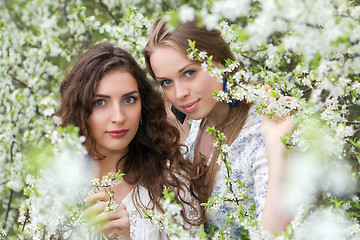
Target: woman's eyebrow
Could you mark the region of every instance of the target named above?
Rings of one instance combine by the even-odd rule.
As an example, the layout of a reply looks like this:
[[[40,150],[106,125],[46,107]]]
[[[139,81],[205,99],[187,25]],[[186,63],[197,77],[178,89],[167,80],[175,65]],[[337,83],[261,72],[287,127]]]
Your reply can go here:
[[[184,69],[185,69],[190,66],[193,65],[198,64],[196,63],[192,63],[194,62],[190,63],[184,66],[180,69],[177,71],[180,73],[184,71]]]
[[[196,65],[198,63],[190,63],[186,65],[179,69],[178,72],[179,73],[183,72],[184,70],[185,69],[190,66],[192,65]],[[169,79],[167,77],[156,77],[156,81],[157,80]]]
[[[95,97],[102,98],[110,98],[110,96],[101,94],[96,94]]]
[[[112,98],[108,95],[100,94],[96,94],[95,97],[100,98]],[[135,93],[139,93],[138,92],[137,90],[132,90],[134,91],[131,91],[127,93],[123,94],[124,97],[129,96]]]
[[[135,93],[139,93],[138,92],[137,90],[132,90],[134,91],[131,91],[127,93],[126,93],[122,96],[126,96],[124,97],[129,96]]]

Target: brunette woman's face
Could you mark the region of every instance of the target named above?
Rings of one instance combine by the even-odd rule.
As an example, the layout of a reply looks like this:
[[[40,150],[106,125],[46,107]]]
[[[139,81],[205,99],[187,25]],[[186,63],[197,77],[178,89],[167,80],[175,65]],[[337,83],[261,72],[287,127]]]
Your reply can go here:
[[[138,129],[141,115],[141,101],[137,82],[131,74],[125,70],[119,70],[112,71],[104,75],[100,81],[97,89],[95,93],[94,103],[92,112],[88,119],[88,123],[90,128],[91,137],[96,141],[96,150],[101,154],[107,156],[115,154],[123,155],[123,154],[127,153],[129,144],[133,139]]]
[[[193,119],[201,119],[208,116],[214,109],[217,103],[212,94],[216,90],[222,90],[222,84],[210,76],[208,71],[204,71],[199,63],[191,61],[185,57],[178,51],[174,48],[167,46],[163,46],[161,47],[156,47],[150,56],[150,61],[151,67],[156,77],[156,81],[160,83],[164,93],[168,99],[174,106],[178,110],[186,114]]]

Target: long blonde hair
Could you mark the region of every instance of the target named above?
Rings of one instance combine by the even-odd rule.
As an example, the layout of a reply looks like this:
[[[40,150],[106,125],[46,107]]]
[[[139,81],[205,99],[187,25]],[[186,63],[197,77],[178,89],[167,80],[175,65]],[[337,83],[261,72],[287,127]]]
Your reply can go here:
[[[187,59],[189,46],[188,39],[195,42],[195,47],[201,51],[206,51],[209,56],[213,56],[213,62],[221,63],[224,67],[227,59],[236,60],[230,48],[221,36],[220,30],[208,30],[202,27],[198,27],[197,21],[193,21],[181,24],[173,31],[171,32],[162,19],[157,19],[153,24],[149,40],[143,52],[148,72],[155,80],[156,78],[150,63],[150,56],[156,47],[165,46],[169,46],[174,48],[184,55]],[[226,143],[230,145],[235,140],[245,123],[249,111],[250,105],[244,101],[240,101],[236,106],[230,108],[227,116],[221,124],[215,127],[224,133],[227,138]],[[213,188],[219,166],[216,162],[220,153],[216,148],[213,153],[212,160],[208,168],[203,175],[198,177],[197,181],[201,181],[203,186],[201,190],[206,202]]]

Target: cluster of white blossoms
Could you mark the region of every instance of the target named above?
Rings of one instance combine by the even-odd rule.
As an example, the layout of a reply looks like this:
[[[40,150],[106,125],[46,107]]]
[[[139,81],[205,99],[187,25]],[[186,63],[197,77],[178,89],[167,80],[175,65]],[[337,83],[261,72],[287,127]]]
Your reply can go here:
[[[152,223],[158,226],[161,231],[172,239],[179,240],[185,240],[192,239],[197,240],[204,239],[198,236],[198,232],[199,228],[190,225],[185,223],[183,218],[181,214],[182,208],[174,199],[175,194],[168,188],[164,186],[163,192],[164,198],[160,200],[161,207],[164,212],[163,214],[158,211],[151,211],[143,210],[145,217],[149,219]]]
[[[105,191],[109,196],[109,200],[108,204],[104,210],[104,212],[112,211],[115,212],[117,211],[117,207],[119,206],[119,202],[115,199],[114,195],[114,191],[111,189],[114,187],[120,183],[121,183],[123,174],[122,174],[120,170],[116,173],[112,172],[110,172],[101,179],[94,177],[91,181],[92,184],[88,192],[88,195],[99,192],[105,189]]]
[[[298,127],[289,139],[296,153],[289,170],[288,196],[284,198],[289,209],[304,206],[304,211],[299,211],[288,232],[277,239],[318,239],[322,237],[355,239],[360,237],[359,220],[355,213],[360,211],[358,193],[360,154],[360,117],[360,7],[358,1],[331,0],[242,0],[187,1],[186,6],[175,0],[113,0],[84,1],[80,0],[55,1],[49,0],[16,0],[11,1],[0,1],[0,202],[0,238],[18,238],[49,239],[55,235],[59,224],[64,219],[63,204],[70,196],[79,187],[68,182],[78,175],[74,159],[87,154],[82,145],[85,137],[79,137],[73,128],[54,128],[60,124],[59,118],[54,116],[59,102],[58,89],[61,81],[70,69],[77,56],[98,42],[110,42],[130,52],[145,70],[142,51],[147,41],[152,21],[158,17],[163,17],[171,23],[184,22],[198,18],[209,29],[217,28],[234,53],[237,61],[220,70],[213,68],[205,52],[196,52],[189,57],[199,57],[203,62],[203,68],[221,81],[224,73],[233,73],[232,78],[228,79],[226,90],[215,93],[216,99],[223,101],[244,100],[254,103],[260,115],[266,111],[267,106],[272,105],[271,116],[287,116],[293,113]],[[261,229],[239,213],[232,212],[228,215],[236,219],[237,223],[248,230],[251,239],[267,239],[267,235]],[[174,224],[173,228],[174,238],[191,238]],[[232,189],[238,197],[244,194],[239,186]],[[73,173],[71,177],[62,174],[62,164],[66,164],[65,172]],[[264,87],[264,82],[272,87],[270,94]],[[173,213],[179,209],[168,206],[167,211]],[[223,237],[226,232],[222,235],[215,232],[214,239]],[[295,101],[287,101],[287,96],[295,97]],[[165,225],[171,225],[171,214]],[[318,195],[322,196],[321,202],[315,201]],[[311,215],[307,208],[314,209]],[[69,151],[63,145],[71,146]],[[36,155],[34,151],[45,153]],[[42,149],[38,146],[49,146]],[[322,212],[315,211],[324,208]]]

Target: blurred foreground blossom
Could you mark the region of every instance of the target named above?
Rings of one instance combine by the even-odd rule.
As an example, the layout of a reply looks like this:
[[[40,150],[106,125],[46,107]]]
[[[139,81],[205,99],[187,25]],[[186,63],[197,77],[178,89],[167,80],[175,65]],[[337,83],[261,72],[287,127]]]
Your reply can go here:
[[[319,209],[311,213],[307,218],[303,225],[300,226],[295,233],[293,240],[301,240],[305,239],[310,240],[317,240],[321,239],[332,240],[357,240],[360,235],[360,228],[357,223],[352,221],[347,217],[345,212],[340,210],[336,210],[329,208],[325,208],[323,209]]]
[[[309,116],[300,120],[298,129],[295,131],[293,140],[297,143],[297,150],[293,155],[293,157],[289,163],[289,170],[287,174],[287,182],[284,201],[289,210],[292,209],[296,211],[299,207],[313,203],[318,195],[322,193],[330,194],[335,197],[345,197],[350,195],[356,193],[359,184],[356,179],[356,175],[352,170],[350,165],[344,158],[342,151],[343,136],[338,136],[337,132],[337,128],[331,128],[317,117],[309,117]],[[296,135],[300,132],[301,136]]]
[[[23,204],[20,210],[20,215],[17,221],[21,224],[25,236],[32,236],[35,232],[39,237],[54,236],[60,236],[70,230],[76,229],[83,221],[80,217],[83,201],[87,195],[91,185],[91,178],[93,174],[90,166],[90,162],[81,146],[81,139],[77,138],[78,146],[69,144],[69,141],[74,143],[76,139],[68,140],[72,138],[64,132],[60,136],[61,141],[55,147],[49,148],[47,145],[40,149],[36,148],[30,149],[28,156],[28,161],[26,166],[33,171],[33,175],[27,177],[26,181],[27,187],[25,192],[29,197]],[[74,133],[78,132],[75,129]]]

